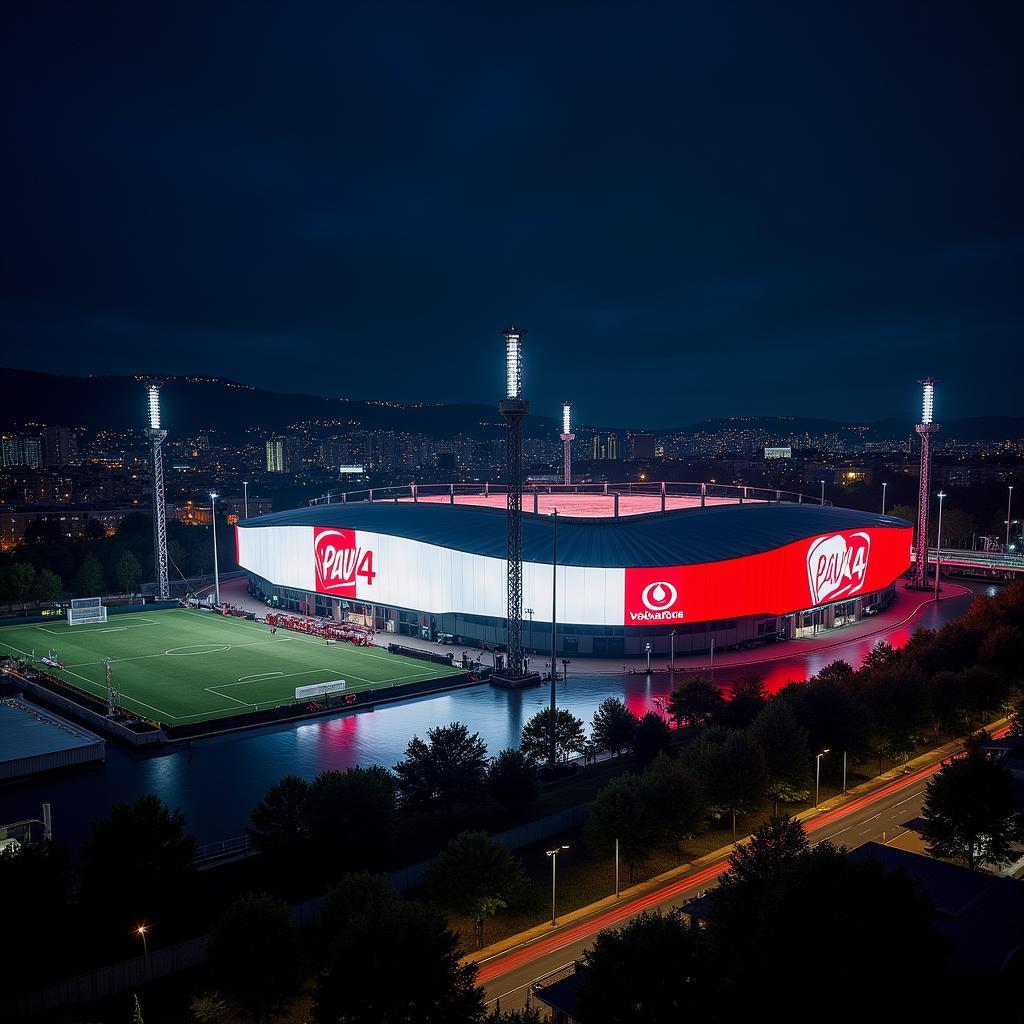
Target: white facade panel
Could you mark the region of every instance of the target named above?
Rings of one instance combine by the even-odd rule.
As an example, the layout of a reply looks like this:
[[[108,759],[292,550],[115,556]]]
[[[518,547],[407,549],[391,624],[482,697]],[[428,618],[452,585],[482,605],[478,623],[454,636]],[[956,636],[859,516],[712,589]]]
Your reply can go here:
[[[315,528],[306,526],[282,526],[269,528],[238,528],[239,565],[276,585],[318,592],[351,600],[411,609],[435,614],[458,613],[503,619],[507,612],[506,561],[428,544],[420,541],[362,531],[348,531],[354,549],[351,564],[364,566],[365,571],[355,573],[352,582],[332,591],[317,586]],[[558,570],[558,621],[583,625],[621,625],[623,620],[624,569],[560,566]],[[550,621],[552,572],[549,564],[524,562],[524,608],[532,607],[537,621]],[[369,552],[371,563],[363,562]]]

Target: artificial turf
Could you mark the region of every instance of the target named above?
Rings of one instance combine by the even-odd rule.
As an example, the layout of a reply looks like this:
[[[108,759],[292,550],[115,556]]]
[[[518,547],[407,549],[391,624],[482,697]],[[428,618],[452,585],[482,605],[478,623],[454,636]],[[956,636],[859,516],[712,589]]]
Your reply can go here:
[[[342,642],[326,645],[323,639],[280,629],[273,636],[266,624],[189,609],[172,609],[111,615],[106,623],[72,625],[59,621],[0,628],[0,653],[8,648],[24,659],[34,652],[37,664],[51,649],[64,664],[64,669],[44,668],[72,686],[106,699],[105,660],[109,657],[122,704],[127,710],[165,725],[181,725],[294,703],[296,686],[345,679],[347,692],[358,692],[456,675],[458,669]]]

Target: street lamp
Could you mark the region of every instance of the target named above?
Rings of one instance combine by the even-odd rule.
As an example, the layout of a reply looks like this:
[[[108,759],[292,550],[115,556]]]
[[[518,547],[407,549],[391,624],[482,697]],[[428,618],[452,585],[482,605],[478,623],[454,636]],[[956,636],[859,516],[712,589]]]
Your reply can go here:
[[[645,651],[647,663],[647,668],[646,670],[648,674],[651,672],[651,660],[652,646],[650,642],[646,642],[645,645]]]
[[[556,875],[557,857],[560,852],[568,849],[570,844],[563,844],[556,848],[547,850],[546,855],[551,858],[552,866],[552,909],[551,926],[556,925]]]
[[[677,630],[673,629],[670,633],[670,673],[674,673],[674,647]]]
[[[815,801],[814,805],[817,809],[819,802],[820,776],[820,766],[821,760],[826,754],[830,752],[830,748],[825,748],[823,751],[816,755],[816,773],[815,796]]]
[[[244,479],[243,484],[243,517],[248,520],[247,488],[248,486],[248,481]]]
[[[882,504],[881,513],[884,517],[886,506],[886,494],[887,482],[882,482]]]
[[[1008,485],[1007,525],[1006,532],[1005,550],[1009,552],[1010,538],[1011,519],[1012,499],[1012,493],[1015,485]]]
[[[941,538],[943,500],[946,494],[940,490],[937,495],[939,502],[939,512],[937,528],[937,539],[935,568],[934,601],[939,601],[940,583]]]
[[[144,949],[145,967],[146,980],[149,981],[150,971],[150,967],[148,951],[147,934],[147,925],[143,923],[137,926],[136,930],[136,934],[141,937]]]
[[[820,504],[824,505],[825,484],[825,480],[821,479],[819,482],[821,486],[821,491]]]
[[[215,501],[218,496],[217,492],[210,492],[211,504],[211,518],[213,534],[214,579],[215,593],[215,605],[220,606],[219,578],[217,548],[215,507]]]
[[[528,650],[532,643],[532,628],[534,612],[533,608],[526,608],[525,611],[530,620],[530,626],[527,644],[525,645]]]

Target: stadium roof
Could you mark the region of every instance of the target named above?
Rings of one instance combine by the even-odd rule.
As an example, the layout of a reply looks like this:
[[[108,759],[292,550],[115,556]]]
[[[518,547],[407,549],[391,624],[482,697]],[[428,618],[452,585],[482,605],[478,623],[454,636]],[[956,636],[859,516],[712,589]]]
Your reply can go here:
[[[906,528],[911,524],[902,519],[837,507],[786,503],[745,503],[720,505],[621,518],[582,519],[558,517],[558,562],[563,565],[620,567],[693,564],[737,558],[769,550],[805,538],[842,530],[885,527]],[[269,528],[279,526],[310,526],[360,530],[405,538],[488,557],[504,558],[507,550],[505,510],[486,507],[406,502],[359,503],[311,506],[272,514],[241,522],[243,528]],[[542,563],[551,561],[551,516],[523,512],[523,560]]]

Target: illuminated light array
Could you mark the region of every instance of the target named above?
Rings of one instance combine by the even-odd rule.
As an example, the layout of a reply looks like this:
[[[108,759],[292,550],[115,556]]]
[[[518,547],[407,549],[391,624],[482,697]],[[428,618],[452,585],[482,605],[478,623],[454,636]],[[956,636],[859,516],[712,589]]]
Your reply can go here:
[[[506,398],[511,399],[520,399],[522,395],[522,355],[521,334],[516,328],[510,328],[504,332],[507,341],[506,354]]]
[[[151,384],[147,386],[148,398],[149,420],[150,429],[156,430],[160,429],[160,417],[159,384]]]
[[[922,381],[923,389],[922,412],[922,424],[927,425],[933,423],[934,401],[934,380],[929,378]]]
[[[562,433],[567,434],[571,433],[571,402],[565,401],[562,406],[563,418],[563,426]]]

